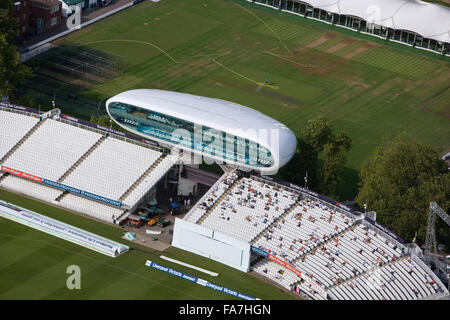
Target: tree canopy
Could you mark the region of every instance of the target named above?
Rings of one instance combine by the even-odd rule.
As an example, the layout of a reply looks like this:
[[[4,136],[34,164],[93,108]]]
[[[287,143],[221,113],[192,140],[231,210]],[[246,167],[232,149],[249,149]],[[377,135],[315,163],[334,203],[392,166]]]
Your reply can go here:
[[[0,8],[0,96],[8,96],[13,93],[17,85],[21,84],[24,80],[31,72],[28,67],[20,63],[19,58],[19,54],[15,45],[16,35],[16,21],[9,16],[9,10]],[[8,4],[2,3],[7,9]]]
[[[301,135],[298,139],[297,150],[292,160],[279,172],[282,177],[300,185],[304,185],[304,178],[307,172],[308,180],[308,187],[314,190],[333,198],[337,198],[338,189],[342,182],[341,174],[347,158],[347,155],[351,148],[351,140],[347,134],[342,131],[335,133],[332,126],[326,118],[322,116],[317,119],[308,121],[307,125],[303,129]],[[319,155],[323,154],[323,164],[320,166]]]
[[[121,127],[115,122],[111,120],[111,118],[107,115],[101,116],[97,116],[91,115],[90,122],[93,123],[94,123],[107,128],[111,127],[113,129],[117,131],[128,132]]]
[[[431,146],[409,138],[404,134],[384,142],[363,164],[360,171],[360,186],[356,201],[360,206],[367,204],[369,210],[377,211],[377,220],[388,227],[392,228],[396,233],[407,241],[411,241],[417,231],[417,240],[419,244],[423,244],[426,237],[426,232],[429,203],[435,200],[443,210],[448,212],[450,205],[450,173],[446,164],[439,156],[436,150]],[[440,222],[436,225],[438,241],[449,244],[450,236],[450,228],[446,228]]]

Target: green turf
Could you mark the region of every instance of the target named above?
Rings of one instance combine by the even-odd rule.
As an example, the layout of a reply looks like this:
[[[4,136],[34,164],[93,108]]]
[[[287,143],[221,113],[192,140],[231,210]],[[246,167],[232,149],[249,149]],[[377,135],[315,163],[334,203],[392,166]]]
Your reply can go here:
[[[101,223],[0,189],[0,199],[10,202],[108,238],[131,246],[133,250],[116,258],[112,258],[3,218],[0,218],[0,294],[0,299],[232,299],[232,296],[209,289],[179,278],[147,267],[144,264],[147,259],[261,299],[295,299],[291,295],[285,294],[278,289],[247,274],[200,256],[174,248],[168,249],[162,254],[219,273],[219,277],[213,277],[189,268],[178,265],[159,258],[161,253],[121,239],[124,233],[122,229]],[[81,269],[81,290],[69,290],[66,286],[67,277],[66,270],[69,265],[78,265]]]
[[[82,93],[88,100],[102,101],[122,91],[138,88],[155,88],[185,92],[230,100],[259,110],[289,126],[298,135],[307,121],[322,115],[327,116],[336,128],[345,130],[354,141],[345,170],[346,182],[340,193],[341,200],[354,198],[357,188],[357,173],[362,163],[386,137],[394,136],[404,131],[411,136],[433,145],[442,153],[450,150],[450,123],[448,98],[435,96],[446,88],[450,80],[450,64],[447,59],[415,49],[390,43],[335,27],[240,1],[236,2],[220,0],[209,1],[206,8],[203,0],[190,0],[185,1],[165,0],[158,3],[147,1],[74,33],[69,36],[70,40],[83,43],[125,57],[126,69],[120,76],[103,84],[97,85]],[[87,119],[98,111],[95,107],[84,106],[71,111]],[[264,90],[258,91],[256,82],[263,82],[266,76],[276,87],[271,95]],[[313,67],[306,70],[305,64]],[[280,56],[269,55],[266,51]],[[167,55],[155,47],[165,51]]]

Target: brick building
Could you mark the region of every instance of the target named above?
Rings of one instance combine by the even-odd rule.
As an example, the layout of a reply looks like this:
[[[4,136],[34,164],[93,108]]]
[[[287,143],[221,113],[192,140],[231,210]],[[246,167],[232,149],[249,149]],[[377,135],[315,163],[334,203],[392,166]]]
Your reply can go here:
[[[16,1],[13,5],[10,12],[10,16],[17,21],[17,37],[20,42],[25,39],[29,31],[30,8],[29,0],[22,0],[20,1]]]
[[[35,35],[40,34],[60,25],[62,20],[62,7],[61,3],[57,0],[31,0],[30,3],[30,32]]]

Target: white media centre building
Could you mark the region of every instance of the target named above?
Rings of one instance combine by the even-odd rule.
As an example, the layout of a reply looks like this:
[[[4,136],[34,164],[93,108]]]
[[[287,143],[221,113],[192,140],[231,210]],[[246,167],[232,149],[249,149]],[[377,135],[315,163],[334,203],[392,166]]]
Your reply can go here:
[[[150,89],[137,89],[128,91],[118,94],[107,101],[106,106],[109,116],[120,126],[133,133],[166,146],[197,154],[220,163],[246,170],[254,170],[266,174],[274,173],[291,159],[295,152],[297,143],[294,133],[283,124],[257,111],[238,104],[214,98],[210,98],[175,92]]]

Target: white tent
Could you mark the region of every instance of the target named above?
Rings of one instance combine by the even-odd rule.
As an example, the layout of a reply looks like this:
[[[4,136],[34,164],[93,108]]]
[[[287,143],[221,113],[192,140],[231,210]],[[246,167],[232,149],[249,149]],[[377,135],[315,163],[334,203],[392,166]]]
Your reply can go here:
[[[427,38],[442,42],[450,43],[450,8],[439,5],[416,0],[302,0],[301,2],[309,4],[313,7],[317,8],[341,15],[346,15],[360,18],[370,23],[374,23],[382,26],[398,30],[404,30],[415,33]]]

